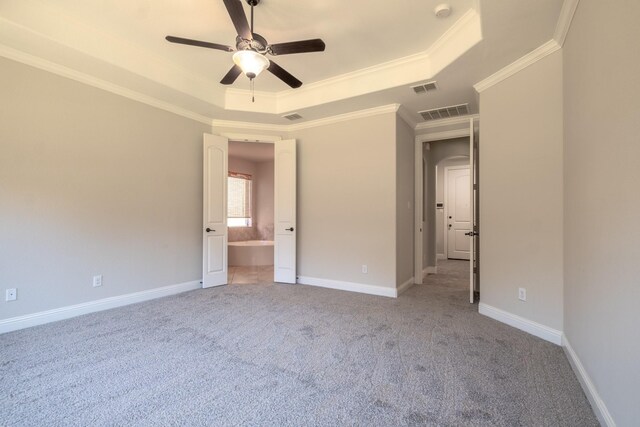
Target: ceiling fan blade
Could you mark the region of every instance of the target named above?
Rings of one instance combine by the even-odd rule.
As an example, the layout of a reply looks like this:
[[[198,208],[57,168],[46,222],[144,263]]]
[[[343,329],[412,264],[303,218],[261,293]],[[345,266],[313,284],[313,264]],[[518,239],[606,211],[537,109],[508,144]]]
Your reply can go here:
[[[267,69],[273,74],[291,87],[294,88],[299,88],[303,83],[288,72],[274,62],[274,61],[270,60],[270,64]]]
[[[252,40],[252,35],[250,27],[242,5],[241,0],[224,0],[225,5],[236,30],[238,35],[242,38],[246,40]]]
[[[230,52],[235,51],[232,47],[224,45],[209,42],[201,41],[172,36],[166,36],[166,40],[172,43],[175,43],[188,45],[202,47]]]
[[[229,85],[235,82],[235,81],[242,72],[241,68],[236,65],[235,64],[223,78],[220,82],[220,83],[225,85]]]
[[[274,44],[270,45],[270,50],[273,55],[278,55],[293,54],[309,52],[320,52],[325,50],[325,43],[320,39],[312,39],[308,40],[290,42]]]

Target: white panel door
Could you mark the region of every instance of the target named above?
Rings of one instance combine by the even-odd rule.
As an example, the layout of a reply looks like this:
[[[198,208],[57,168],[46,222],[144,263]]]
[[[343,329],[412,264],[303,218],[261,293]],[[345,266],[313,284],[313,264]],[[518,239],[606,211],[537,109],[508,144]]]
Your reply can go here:
[[[474,303],[474,291],[477,290],[475,284],[478,279],[477,257],[476,246],[478,242],[477,225],[477,219],[478,188],[476,180],[477,174],[478,157],[476,156],[477,152],[477,142],[474,131],[474,121],[470,118],[470,170],[469,191],[471,226],[467,236],[470,236],[469,242],[470,252],[469,256],[470,262],[469,286],[470,296],[470,303]]]
[[[228,279],[227,266],[227,189],[228,165],[228,139],[217,135],[204,134],[203,199],[203,288],[227,284]]]
[[[424,219],[424,177],[425,171],[424,142],[417,140],[414,147],[415,162],[414,167],[415,175],[414,180],[415,184],[414,189],[414,198],[415,202],[414,209],[414,225],[415,229],[414,238],[414,284],[423,284],[423,255],[424,251],[423,242],[424,242],[423,231],[425,226]]]
[[[472,217],[470,195],[470,170],[468,166],[459,168],[455,167],[447,168],[446,182],[447,188],[447,257],[454,259],[470,259],[470,240],[467,233],[472,229]]]
[[[276,282],[287,283],[296,283],[296,140],[283,140],[275,142],[275,177],[274,194],[275,198],[274,215],[274,235],[275,239],[274,256],[274,276]]]

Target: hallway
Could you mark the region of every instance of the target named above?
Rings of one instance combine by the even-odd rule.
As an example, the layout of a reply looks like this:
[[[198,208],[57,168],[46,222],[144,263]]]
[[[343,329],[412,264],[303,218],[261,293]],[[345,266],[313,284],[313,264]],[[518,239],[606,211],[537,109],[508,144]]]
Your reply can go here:
[[[423,277],[423,283],[430,286],[440,286],[463,291],[468,292],[469,288],[469,261],[463,260],[446,259],[437,261],[437,274],[428,274]]]

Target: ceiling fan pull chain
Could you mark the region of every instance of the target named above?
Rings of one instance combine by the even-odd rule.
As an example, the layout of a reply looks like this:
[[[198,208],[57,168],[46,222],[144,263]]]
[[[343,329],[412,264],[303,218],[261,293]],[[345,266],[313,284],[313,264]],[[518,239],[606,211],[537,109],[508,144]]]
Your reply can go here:
[[[252,96],[252,103],[254,103],[255,102],[254,89],[255,86],[254,79],[250,79],[250,85]]]

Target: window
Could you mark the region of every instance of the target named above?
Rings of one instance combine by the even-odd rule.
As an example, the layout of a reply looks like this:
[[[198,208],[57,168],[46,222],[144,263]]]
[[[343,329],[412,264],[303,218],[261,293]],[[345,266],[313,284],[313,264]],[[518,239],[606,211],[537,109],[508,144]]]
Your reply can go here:
[[[228,183],[228,227],[252,227],[251,208],[251,195],[252,179],[251,175],[233,172],[229,172]]]

